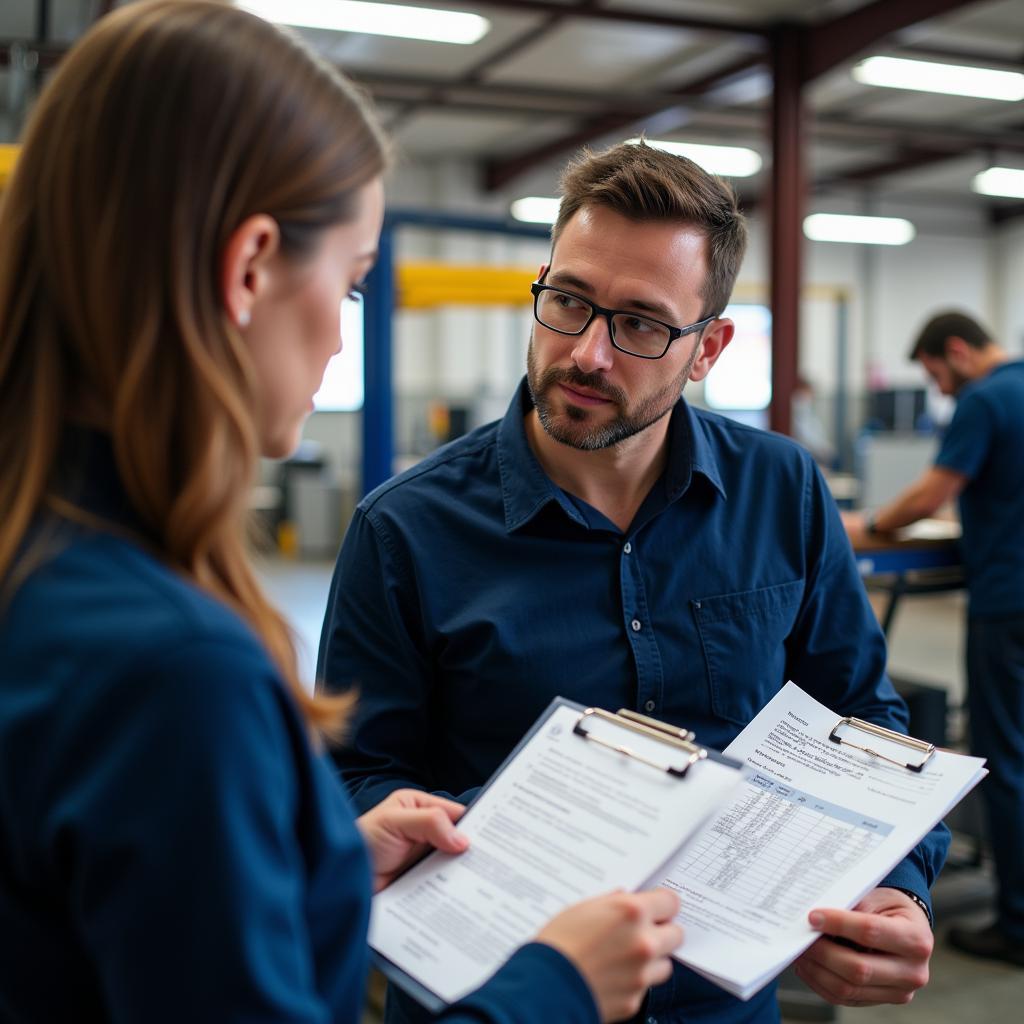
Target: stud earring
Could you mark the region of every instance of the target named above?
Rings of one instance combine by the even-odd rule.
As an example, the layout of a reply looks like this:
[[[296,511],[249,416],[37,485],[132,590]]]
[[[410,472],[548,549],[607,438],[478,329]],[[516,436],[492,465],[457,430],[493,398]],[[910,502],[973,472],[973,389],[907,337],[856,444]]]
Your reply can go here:
[[[251,320],[251,312],[247,309],[243,309],[237,315],[237,323],[239,327],[245,327],[249,325]]]

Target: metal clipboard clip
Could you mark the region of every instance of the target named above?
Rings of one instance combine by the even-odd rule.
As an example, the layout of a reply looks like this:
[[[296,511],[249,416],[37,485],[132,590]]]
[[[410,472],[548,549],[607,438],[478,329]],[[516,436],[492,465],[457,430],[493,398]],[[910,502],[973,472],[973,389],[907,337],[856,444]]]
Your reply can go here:
[[[707,750],[694,743],[695,734],[691,731],[666,724],[628,709],[621,709],[615,714],[599,708],[588,708],[582,712],[573,729],[574,734],[678,778],[685,778],[690,767],[708,757]],[[682,768],[657,762],[642,755],[628,746],[612,742],[587,730],[585,726],[586,719],[596,717],[683,751],[687,756]]]
[[[854,717],[844,717],[839,720],[830,733],[829,740],[838,744],[845,744],[876,758],[917,773],[921,772],[935,752],[936,745],[901,734],[880,726]],[[838,735],[838,730],[844,726],[858,730],[869,735],[909,748],[924,755],[919,762],[902,762],[879,752],[867,746],[859,745]]]

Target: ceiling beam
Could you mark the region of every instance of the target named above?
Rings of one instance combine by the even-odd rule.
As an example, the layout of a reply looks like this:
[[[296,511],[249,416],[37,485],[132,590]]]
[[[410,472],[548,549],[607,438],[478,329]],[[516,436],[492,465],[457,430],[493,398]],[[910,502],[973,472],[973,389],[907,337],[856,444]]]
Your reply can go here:
[[[890,160],[875,162],[819,176],[814,182],[814,191],[822,191],[843,186],[868,183],[884,177],[932,165],[948,160],[960,158],[974,151],[978,147],[970,146],[961,146],[945,150],[919,149],[906,149]]]
[[[750,55],[735,64],[672,91],[602,90],[554,88],[523,82],[472,82],[440,80],[436,77],[357,71],[353,76],[377,98],[387,103],[418,98],[410,93],[435,92],[452,109],[513,109],[536,113],[539,107],[554,115],[589,113],[594,108],[636,121],[682,103],[693,113],[706,115],[708,120],[694,119],[694,129],[713,134],[738,130],[763,131],[767,111],[751,108],[724,108],[700,98],[719,80],[730,78],[741,68],[759,65],[760,55]],[[958,147],[980,148],[993,147],[1024,151],[1024,123],[981,130],[936,124],[866,119],[839,113],[810,114],[816,138],[832,142],[870,140],[940,153]],[[0,42],[0,63],[4,59]]]
[[[937,61],[943,63],[971,65],[994,69],[1019,71],[1024,65],[1024,49],[1019,50],[1016,57],[1011,57],[959,47],[936,46],[929,44],[901,44],[893,47],[892,52],[914,59]]]
[[[869,121],[845,117],[818,116],[813,119],[815,136],[825,138],[827,134],[836,139],[844,136],[850,140],[857,137],[900,145],[912,144],[919,149],[947,150],[959,145],[965,149],[981,149],[994,147],[1024,153],[1024,131],[1001,127],[991,131],[955,127],[938,124],[934,125],[892,121]]]
[[[762,63],[763,58],[759,53],[743,57],[710,74],[704,75],[675,89],[657,94],[653,103],[649,103],[646,110],[627,113],[606,112],[585,121],[576,131],[507,159],[485,163],[484,184],[488,190],[498,189],[531,168],[567,151],[574,150],[608,134],[629,129],[640,129],[644,121],[684,104],[695,105],[694,100],[717,84]]]
[[[456,82],[463,84],[469,84],[483,81],[485,73],[489,73],[532,45],[558,26],[574,10],[582,12],[596,7],[602,0],[576,0],[575,8],[564,7],[541,18],[531,27],[511,39],[497,49],[490,51],[461,73]],[[424,106],[433,103],[445,106],[441,93],[431,92],[420,99],[408,102],[391,117],[386,125],[392,133]]]
[[[485,71],[489,71],[509,60],[535,42],[559,24],[564,18],[564,14],[550,14],[494,51],[488,53],[461,74],[454,84],[471,84],[481,81]],[[386,126],[389,132],[394,132],[425,105],[432,104],[444,105],[443,92],[439,88],[428,92],[422,98],[408,102],[389,119]],[[590,0],[583,0],[588,4]],[[450,87],[446,83],[444,88]]]
[[[807,83],[856,56],[862,51],[898,31],[927,20],[979,2],[979,0],[875,0],[835,19],[811,27],[806,30],[802,80]]]
[[[574,19],[679,29],[763,38],[770,36],[770,27],[765,23],[746,22],[672,14],[657,10],[592,7],[572,9],[551,0],[454,0],[469,3],[474,9],[491,8],[522,13],[563,14]]]
[[[992,205],[989,210],[989,222],[994,226],[998,226],[1019,218],[1024,217],[1024,203],[1016,203],[1009,205]]]
[[[811,114],[812,136],[815,140],[840,144],[855,145],[859,143],[890,145],[896,147],[911,145],[919,149],[949,150],[953,146],[978,149],[1003,149],[1014,152],[1024,152],[1024,130],[1000,127],[995,132],[898,121],[869,121],[831,115]],[[733,134],[738,131],[756,132],[765,130],[765,113],[758,110],[724,110],[716,110],[706,118],[695,118],[690,126],[693,131],[713,136]]]
[[[614,113],[634,118],[649,114],[651,110],[678,104],[679,98],[667,94],[633,91],[585,90],[541,87],[530,83],[468,82],[461,79],[441,80],[431,77],[359,71],[352,76],[378,100],[396,102],[420,102],[428,97],[439,105],[454,107],[464,106],[468,109],[512,108],[542,116],[552,113],[581,116]],[[692,101],[700,106],[701,100]]]

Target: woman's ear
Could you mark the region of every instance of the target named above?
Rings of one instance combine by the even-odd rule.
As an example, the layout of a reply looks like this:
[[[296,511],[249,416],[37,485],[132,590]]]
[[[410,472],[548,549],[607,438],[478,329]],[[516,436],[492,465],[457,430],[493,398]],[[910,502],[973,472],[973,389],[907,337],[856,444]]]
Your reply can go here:
[[[222,298],[229,317],[240,328],[248,327],[254,310],[268,291],[275,257],[280,252],[280,230],[276,220],[265,214],[256,214],[246,219],[230,236],[224,250],[221,263],[221,278]]]

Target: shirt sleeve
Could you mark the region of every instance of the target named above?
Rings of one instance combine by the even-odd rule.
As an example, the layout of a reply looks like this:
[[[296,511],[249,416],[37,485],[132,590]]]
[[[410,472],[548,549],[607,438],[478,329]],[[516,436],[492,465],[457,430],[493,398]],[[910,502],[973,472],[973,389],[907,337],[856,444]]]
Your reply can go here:
[[[433,732],[428,710],[435,681],[412,572],[404,566],[382,525],[373,523],[363,510],[357,510],[344,540],[332,582],[319,655],[317,678],[328,690],[344,690],[354,686],[359,696],[355,722],[345,743],[332,754],[359,813],[375,805],[397,788],[410,787],[439,793],[430,765],[428,738]],[[465,800],[464,795],[439,794]]]
[[[74,752],[61,771],[78,774],[54,827],[53,848],[66,859],[73,919],[98,975],[111,1022],[168,1022],[197,1021],[326,1024],[332,1017],[316,993],[312,950],[305,913],[306,875],[296,825],[300,810],[297,764],[306,743],[297,715],[266,661],[225,640],[190,641],[176,650],[157,654],[93,702],[66,748]]]
[[[787,666],[789,678],[840,715],[855,716],[905,734],[909,719],[906,706],[886,673],[887,654],[884,635],[869,602],[835,504],[819,471],[809,464],[804,500],[804,522],[806,561],[806,591],[793,632],[787,642]],[[928,902],[928,893],[945,860],[950,841],[949,831],[940,821],[879,886],[909,889]]]
[[[439,1019],[446,1024],[532,1024],[542,1021],[556,1021],[560,1024],[598,1024],[599,1014],[589,987],[577,970],[561,953],[546,944],[531,943],[519,949],[507,963],[482,987],[442,1013]]]
[[[991,447],[996,426],[994,411],[977,393],[967,395],[959,401],[953,417],[946,431],[934,465],[955,471],[971,478],[976,477],[982,467]]]

